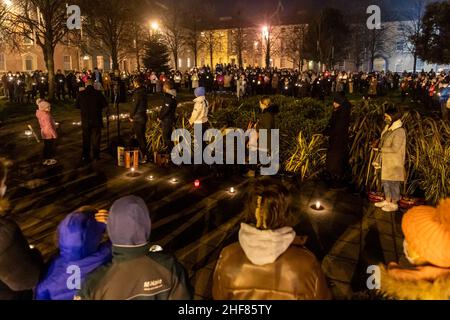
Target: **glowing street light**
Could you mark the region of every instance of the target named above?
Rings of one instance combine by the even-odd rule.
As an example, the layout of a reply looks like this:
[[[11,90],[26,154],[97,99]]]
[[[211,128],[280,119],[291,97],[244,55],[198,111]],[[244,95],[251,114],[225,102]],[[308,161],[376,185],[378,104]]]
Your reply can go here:
[[[269,37],[269,28],[266,24],[264,27],[263,25],[262,32],[263,38],[267,40]]]
[[[158,31],[159,29],[159,23],[156,21],[152,21],[154,22],[151,22],[150,26],[153,31]]]

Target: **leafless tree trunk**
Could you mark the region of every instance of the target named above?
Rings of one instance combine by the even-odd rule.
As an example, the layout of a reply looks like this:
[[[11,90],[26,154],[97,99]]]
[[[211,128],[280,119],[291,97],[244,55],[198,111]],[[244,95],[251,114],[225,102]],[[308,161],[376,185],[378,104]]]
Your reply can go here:
[[[56,45],[61,42],[67,33],[66,1],[62,0],[56,0],[52,1],[46,0],[16,0],[11,6],[6,8],[6,13],[5,15],[7,32],[18,37],[18,41],[23,41],[24,38],[28,38],[37,44],[42,50],[46,67],[48,72],[49,90],[49,98],[53,99],[55,91],[54,77],[55,73],[54,66],[54,53]]]

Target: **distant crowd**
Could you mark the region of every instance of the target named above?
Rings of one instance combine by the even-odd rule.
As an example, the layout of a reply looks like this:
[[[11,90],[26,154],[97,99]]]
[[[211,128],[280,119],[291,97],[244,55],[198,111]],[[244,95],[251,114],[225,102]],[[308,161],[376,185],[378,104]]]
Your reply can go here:
[[[428,72],[422,71],[416,73],[375,72],[357,72],[330,70],[322,72],[312,71],[300,71],[296,69],[268,69],[256,67],[239,68],[235,66],[219,64],[213,70],[209,67],[194,68],[184,72],[175,70],[164,72],[157,72],[149,70],[145,72],[103,72],[97,69],[92,70],[62,72],[58,70],[54,78],[57,98],[61,100],[66,98],[76,99],[78,92],[85,86],[88,79],[92,79],[97,89],[105,92],[106,96],[110,97],[116,94],[124,101],[133,88],[133,80],[138,77],[143,80],[148,94],[162,93],[165,82],[171,82],[176,91],[185,90],[193,91],[197,88],[201,87],[205,88],[207,93],[232,93],[243,99],[245,96],[280,94],[301,98],[309,97],[322,99],[336,92],[356,93],[368,98],[386,95],[390,92],[401,92],[402,98],[424,103],[428,106],[439,105],[442,92],[448,85],[450,81],[450,74],[432,71]],[[14,73],[10,72],[0,75],[1,80],[0,91],[13,102],[22,103],[30,103],[39,97],[44,98],[48,92],[48,74],[41,71],[30,73],[18,72]]]

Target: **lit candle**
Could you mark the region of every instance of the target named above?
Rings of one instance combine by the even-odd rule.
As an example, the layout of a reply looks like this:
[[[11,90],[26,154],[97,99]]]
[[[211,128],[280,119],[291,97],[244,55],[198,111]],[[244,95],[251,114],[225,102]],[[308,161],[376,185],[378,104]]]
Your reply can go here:
[[[200,184],[200,180],[196,180],[194,183],[195,188],[199,188],[201,183]]]
[[[32,134],[31,130],[26,130],[25,133],[26,136],[28,137],[32,135]]]
[[[154,176],[152,175],[148,177],[148,180],[153,181],[154,180]]]
[[[234,194],[236,192],[234,187],[231,187],[230,189],[230,193]]]
[[[316,210],[320,210],[322,208],[321,203],[320,201],[317,201],[315,206]]]
[[[135,167],[131,167],[131,173],[133,173],[134,175],[135,171]]]
[[[179,181],[175,178],[174,177],[171,181],[173,182],[171,183],[176,183]]]

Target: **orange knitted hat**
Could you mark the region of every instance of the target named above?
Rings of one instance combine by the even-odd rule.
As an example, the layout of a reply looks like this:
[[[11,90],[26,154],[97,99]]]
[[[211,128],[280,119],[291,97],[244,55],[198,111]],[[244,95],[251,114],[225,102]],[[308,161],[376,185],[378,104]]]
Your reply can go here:
[[[416,207],[408,211],[403,218],[402,225],[403,232],[409,247],[422,258],[433,265],[444,268],[450,268],[450,199],[442,201],[437,208],[425,206]]]

